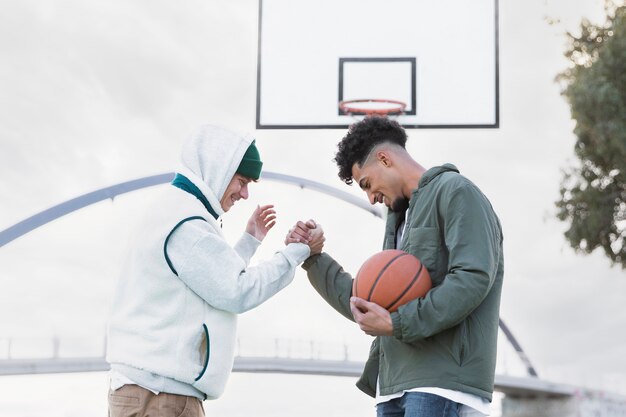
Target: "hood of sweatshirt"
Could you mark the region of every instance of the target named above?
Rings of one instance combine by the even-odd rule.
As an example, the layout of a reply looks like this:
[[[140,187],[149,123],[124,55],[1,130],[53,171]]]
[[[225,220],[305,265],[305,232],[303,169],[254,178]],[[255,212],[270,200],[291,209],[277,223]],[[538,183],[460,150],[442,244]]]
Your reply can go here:
[[[203,125],[184,143],[181,154],[182,168],[178,171],[196,185],[207,199],[219,217],[224,213],[220,202],[246,151],[254,139],[250,136],[244,136],[215,125]]]

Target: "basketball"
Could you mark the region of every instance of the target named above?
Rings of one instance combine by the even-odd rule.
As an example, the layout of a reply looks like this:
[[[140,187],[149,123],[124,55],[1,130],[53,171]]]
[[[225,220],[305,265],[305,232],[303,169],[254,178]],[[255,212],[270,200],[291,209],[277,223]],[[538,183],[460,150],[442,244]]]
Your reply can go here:
[[[395,311],[402,305],[417,298],[423,297],[432,287],[431,279],[427,269],[415,256],[400,250],[384,250],[367,259],[360,268],[353,282],[353,295],[379,305],[391,312]]]

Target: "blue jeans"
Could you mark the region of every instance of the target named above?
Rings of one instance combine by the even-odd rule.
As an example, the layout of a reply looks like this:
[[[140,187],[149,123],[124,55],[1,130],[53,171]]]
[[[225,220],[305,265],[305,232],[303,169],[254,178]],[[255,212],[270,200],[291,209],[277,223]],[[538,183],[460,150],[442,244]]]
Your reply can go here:
[[[458,412],[461,405],[458,403],[434,394],[417,392],[406,392],[403,396],[377,405],[377,417],[458,417]]]

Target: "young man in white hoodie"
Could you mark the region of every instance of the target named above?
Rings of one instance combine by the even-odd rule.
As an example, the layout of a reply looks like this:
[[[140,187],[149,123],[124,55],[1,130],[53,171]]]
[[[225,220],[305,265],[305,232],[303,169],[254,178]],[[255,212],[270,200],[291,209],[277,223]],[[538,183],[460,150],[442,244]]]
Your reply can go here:
[[[254,140],[215,126],[204,126],[185,143],[182,152],[182,168],[170,186],[165,188],[143,216],[133,236],[135,240],[129,249],[113,304],[108,330],[108,347],[107,360],[111,365],[111,382],[109,394],[110,417],[143,416],[203,416],[202,400],[218,398],[222,393],[233,365],[237,314],[252,309],[271,297],[292,281],[296,267],[313,252],[321,251],[322,241],[312,248],[302,243],[290,243],[270,259],[253,267],[248,267],[248,263],[268,231],[273,227],[275,217],[272,206],[258,207],[252,215],[240,240],[232,247],[225,241],[218,218],[239,200],[248,198],[248,185],[260,177],[262,163]]]

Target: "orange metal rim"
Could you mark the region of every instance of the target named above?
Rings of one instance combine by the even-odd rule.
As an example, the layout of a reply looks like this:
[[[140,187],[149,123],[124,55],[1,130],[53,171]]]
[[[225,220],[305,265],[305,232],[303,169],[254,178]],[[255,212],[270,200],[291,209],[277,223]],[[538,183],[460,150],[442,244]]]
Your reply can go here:
[[[348,100],[339,102],[339,109],[345,114],[354,114],[377,115],[399,114],[405,111],[406,103],[397,100],[377,99],[359,99],[357,100]],[[392,106],[378,108],[366,107],[362,105],[365,103],[370,103],[391,104]]]

